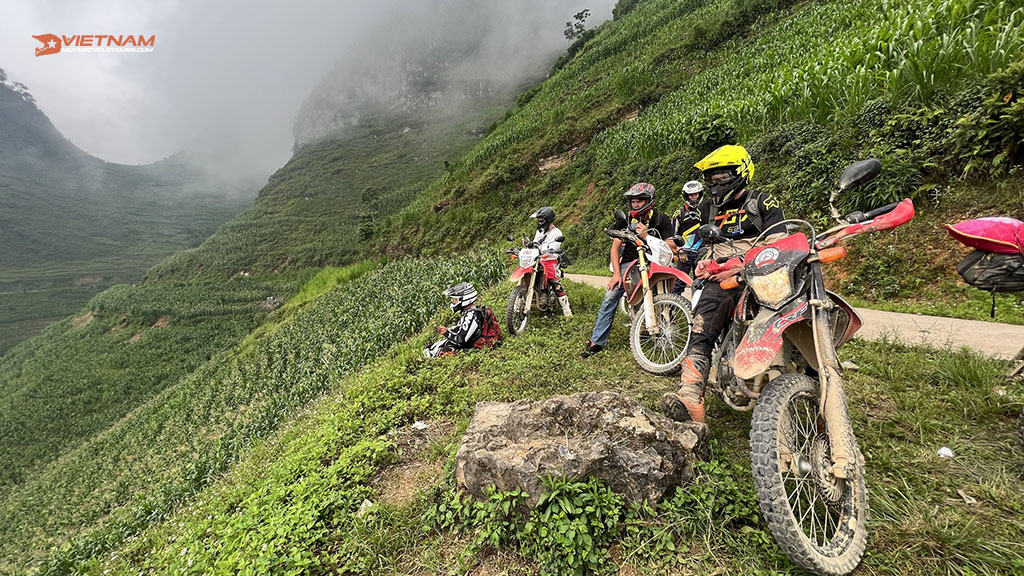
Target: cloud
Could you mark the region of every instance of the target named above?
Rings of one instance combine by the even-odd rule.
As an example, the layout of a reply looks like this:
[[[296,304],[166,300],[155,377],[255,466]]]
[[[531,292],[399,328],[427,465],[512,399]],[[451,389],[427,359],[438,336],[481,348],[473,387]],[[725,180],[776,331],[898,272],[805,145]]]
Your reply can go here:
[[[591,26],[608,17],[615,0],[588,2],[581,0],[379,0],[372,3],[360,1],[297,0],[287,3],[232,0],[217,2],[189,0],[140,3],[126,0],[97,0],[87,3],[47,0],[9,5],[0,24],[0,53],[10,78],[28,85],[38,104],[64,134],[84,150],[109,161],[135,164],[156,161],[187,147],[219,141],[244,143],[235,150],[243,165],[265,174],[280,166],[290,155],[294,117],[319,80],[340,62],[358,63],[400,45],[412,45],[446,34],[472,35],[485,31],[478,58],[481,67],[514,79],[566,47],[561,28],[574,12],[584,7],[592,9]],[[80,53],[35,57],[33,34],[140,34],[157,36],[153,53]]]

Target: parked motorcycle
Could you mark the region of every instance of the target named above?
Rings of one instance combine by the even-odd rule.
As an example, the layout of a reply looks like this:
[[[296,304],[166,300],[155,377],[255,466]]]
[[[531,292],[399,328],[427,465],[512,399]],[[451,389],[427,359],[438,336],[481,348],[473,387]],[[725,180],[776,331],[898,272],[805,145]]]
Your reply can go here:
[[[509,335],[519,335],[526,329],[530,313],[534,311],[545,313],[560,310],[560,305],[550,280],[558,280],[555,265],[562,253],[561,249],[541,252],[539,244],[523,237],[523,247],[518,251],[510,249],[505,252],[518,261],[518,266],[511,275],[510,282],[517,283],[510,294],[507,309],[506,322]],[[564,236],[559,236],[553,240],[560,243],[565,241]],[[510,235],[507,239],[514,242],[514,237]]]
[[[733,410],[753,411],[750,439],[752,469],[761,509],[775,541],[795,564],[820,575],[846,575],[857,567],[865,550],[868,509],[864,459],[858,447],[849,416],[837,348],[850,339],[863,323],[852,307],[825,287],[821,265],[844,258],[847,250],[835,244],[855,235],[893,228],[909,221],[915,213],[910,199],[868,212],[841,216],[832,208],[840,224],[821,234],[806,220],[787,220],[764,231],[743,258],[735,258],[709,269],[712,274],[731,268],[741,268],[741,274],[722,283],[724,289],[746,284],[728,328],[724,330],[713,353],[710,386]],[[874,178],[882,168],[876,159],[850,165],[841,176],[839,190],[848,191]],[[721,234],[712,226],[703,230],[706,242],[722,242]],[[789,236],[763,246],[758,246],[767,235],[784,231]]]
[[[624,263],[621,272],[624,291],[623,301],[630,318],[630,349],[635,360],[642,369],[656,375],[671,375],[679,372],[680,364],[690,337],[692,314],[689,302],[683,296],[671,293],[677,279],[688,285],[692,284],[691,278],[680,270],[651,261],[652,242],[643,241],[634,231],[627,228],[623,230],[604,229],[607,235],[636,245],[638,254],[637,261]],[[625,221],[625,215],[620,211],[615,211],[616,220]]]

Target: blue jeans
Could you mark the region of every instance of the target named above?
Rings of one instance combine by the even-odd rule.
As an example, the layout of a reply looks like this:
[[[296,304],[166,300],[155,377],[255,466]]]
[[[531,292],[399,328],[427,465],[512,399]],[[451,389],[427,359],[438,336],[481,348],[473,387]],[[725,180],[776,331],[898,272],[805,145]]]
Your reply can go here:
[[[597,320],[590,339],[593,344],[601,346],[605,346],[607,342],[618,303],[624,292],[621,283],[606,292],[597,316]]]

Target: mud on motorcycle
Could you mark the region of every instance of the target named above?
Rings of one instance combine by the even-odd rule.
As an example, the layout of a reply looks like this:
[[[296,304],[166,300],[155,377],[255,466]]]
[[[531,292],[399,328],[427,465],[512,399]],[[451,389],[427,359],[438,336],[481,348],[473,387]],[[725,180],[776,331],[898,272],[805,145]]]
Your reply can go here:
[[[909,221],[915,213],[910,199],[867,212],[856,212],[841,218],[833,206],[832,213],[840,224],[820,234],[806,220],[787,220],[765,230],[743,257],[710,266],[711,275],[730,268],[740,268],[742,273],[721,283],[727,289],[746,283],[729,325],[721,334],[713,354],[709,387],[733,409],[753,412],[749,439],[754,480],[762,513],[777,544],[797,565],[821,575],[846,575],[855,569],[865,552],[868,506],[863,459],[851,426],[837,348],[850,339],[863,323],[853,308],[825,287],[821,265],[843,258],[847,252],[836,244],[855,235],[893,228]],[[866,160],[848,167],[840,177],[839,191],[848,191],[874,178],[882,170],[878,160]],[[722,242],[720,232],[713,226],[702,229],[706,242]],[[759,247],[764,238],[773,231],[789,233],[782,239]]]

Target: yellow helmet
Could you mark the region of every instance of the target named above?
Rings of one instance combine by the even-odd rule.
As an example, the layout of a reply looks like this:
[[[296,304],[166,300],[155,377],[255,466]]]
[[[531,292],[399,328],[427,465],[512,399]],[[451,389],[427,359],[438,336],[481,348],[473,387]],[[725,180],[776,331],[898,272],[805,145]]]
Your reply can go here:
[[[734,145],[727,145],[716,149],[694,165],[702,172],[714,204],[720,207],[734,200],[745,188],[753,177],[754,173],[754,164],[748,152],[742,146]]]

